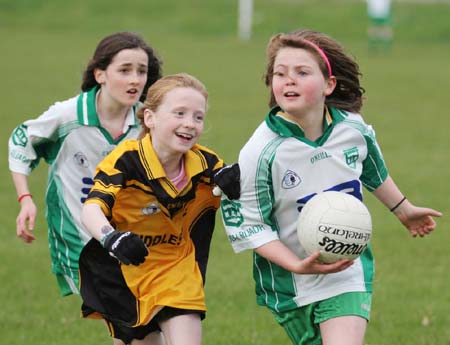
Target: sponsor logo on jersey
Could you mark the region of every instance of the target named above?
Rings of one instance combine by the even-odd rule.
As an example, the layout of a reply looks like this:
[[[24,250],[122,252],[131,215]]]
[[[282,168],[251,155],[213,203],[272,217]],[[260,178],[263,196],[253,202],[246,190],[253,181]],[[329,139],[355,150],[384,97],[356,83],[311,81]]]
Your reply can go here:
[[[87,168],[89,167],[89,163],[87,157],[81,152],[76,152],[73,158],[76,164],[82,167]]]
[[[161,210],[158,204],[153,202],[152,202],[141,210],[142,214],[147,215],[151,215],[156,214],[160,212],[161,212]]]
[[[238,227],[243,223],[243,217],[241,213],[240,212],[240,208],[242,207],[240,203],[233,201],[226,200],[222,200],[221,205],[222,214],[224,222],[227,226]]]
[[[15,144],[13,145],[25,147],[28,141],[28,139],[25,132],[26,127],[23,124],[15,129],[12,135],[12,142]]]
[[[230,242],[234,242],[238,240],[242,240],[251,237],[256,234],[264,230],[264,226],[260,224],[256,224],[258,225],[253,225],[246,228],[245,229],[234,234],[230,234],[228,237]]]
[[[356,180],[352,180],[338,184],[322,191],[337,191],[350,194],[357,198],[357,199],[362,200],[361,188],[362,188],[361,182],[357,178]],[[298,211],[301,212],[304,206],[311,198],[318,193],[312,193],[301,198],[296,201],[298,205]]]
[[[356,163],[359,157],[359,152],[357,147],[354,147],[343,151],[346,163],[348,166],[354,169],[356,169]]]
[[[314,164],[319,161],[325,159],[333,157],[330,155],[325,151],[322,151],[316,154],[312,157],[310,159],[311,164]]]
[[[173,234],[164,234],[162,235],[151,236],[149,235],[145,236],[141,235],[140,237],[146,245],[147,247],[154,246],[160,244],[165,244],[176,245],[176,246],[180,245],[180,244],[182,240],[182,235],[178,236]]]
[[[20,150],[16,150],[12,149],[10,153],[10,157],[15,160],[26,163],[29,163],[31,160],[23,154]]]
[[[285,189],[290,189],[295,187],[299,185],[302,181],[300,177],[293,171],[291,170],[287,170],[284,175],[283,179],[282,180],[282,188]]]
[[[91,189],[94,184],[94,182],[92,178],[88,176],[84,176],[86,177],[82,177],[81,182],[82,180],[82,186],[81,190],[82,196],[80,199],[80,201],[82,204],[86,201],[87,197],[90,192]]]

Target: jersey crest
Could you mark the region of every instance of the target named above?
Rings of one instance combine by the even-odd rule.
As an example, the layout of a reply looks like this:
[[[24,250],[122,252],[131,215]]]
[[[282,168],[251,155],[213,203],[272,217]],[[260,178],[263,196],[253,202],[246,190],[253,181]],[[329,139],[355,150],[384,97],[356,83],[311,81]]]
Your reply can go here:
[[[290,189],[295,187],[299,185],[302,181],[300,177],[293,171],[291,170],[287,170],[282,180],[282,188],[285,189]]]

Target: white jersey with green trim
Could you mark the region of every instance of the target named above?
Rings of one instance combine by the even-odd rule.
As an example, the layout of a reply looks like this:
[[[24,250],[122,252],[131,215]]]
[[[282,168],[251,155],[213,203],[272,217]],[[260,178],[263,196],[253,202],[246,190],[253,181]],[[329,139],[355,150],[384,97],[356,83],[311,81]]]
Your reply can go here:
[[[134,112],[136,107],[132,107],[126,117],[122,135],[114,140],[101,125],[96,110],[96,99],[98,87],[67,100],[56,103],[36,119],[26,121],[14,129],[9,141],[9,167],[11,171],[28,175],[42,158],[49,164],[48,180],[46,194],[46,213],[53,273],[57,275],[62,295],[78,293],[78,259],[82,248],[91,236],[83,226],[80,219],[82,205],[93,183],[92,179],[97,165],[117,144],[125,139],[136,138],[141,130]]]
[[[333,108],[329,109],[324,118],[324,134],[314,142],[307,139],[300,127],[285,119],[280,108],[273,108],[265,121],[259,126],[240,152],[239,161],[241,173],[241,198],[233,202],[223,197],[221,207],[223,220],[229,240],[236,252],[257,248],[271,241],[280,240],[301,259],[307,256],[297,237],[297,220],[303,206],[311,197],[320,192],[332,190],[350,193],[362,201],[362,185],[371,192],[383,183],[388,174],[372,128],[364,123],[360,115],[343,112]],[[254,275],[258,304],[265,305],[276,311],[286,311],[347,292],[362,291],[371,291],[374,265],[370,245],[350,268],[338,273],[323,275],[301,275],[290,272],[254,253]]]

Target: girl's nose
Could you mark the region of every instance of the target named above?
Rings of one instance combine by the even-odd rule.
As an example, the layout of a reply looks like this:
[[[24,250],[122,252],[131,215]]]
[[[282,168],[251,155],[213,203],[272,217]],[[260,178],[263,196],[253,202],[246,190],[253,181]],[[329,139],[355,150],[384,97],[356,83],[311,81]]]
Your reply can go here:
[[[196,127],[195,126],[195,123],[194,118],[190,116],[186,116],[184,120],[184,123],[185,127],[192,128]]]
[[[132,83],[136,84],[140,82],[140,76],[138,72],[136,71],[134,72],[133,72],[130,78]]]
[[[286,77],[286,81],[288,84],[292,84],[295,83],[295,76],[293,72],[288,72],[290,73],[287,73]]]

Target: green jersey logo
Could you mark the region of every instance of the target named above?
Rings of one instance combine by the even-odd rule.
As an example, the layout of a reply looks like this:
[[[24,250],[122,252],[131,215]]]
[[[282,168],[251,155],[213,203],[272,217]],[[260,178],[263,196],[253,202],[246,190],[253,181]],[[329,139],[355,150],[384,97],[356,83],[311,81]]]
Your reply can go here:
[[[12,138],[13,143],[17,146],[20,146],[25,147],[28,141],[28,139],[26,136],[26,135],[25,131],[26,127],[22,125],[16,128],[13,133]]]
[[[357,147],[354,147],[343,151],[345,157],[346,163],[348,166],[354,169],[356,169],[356,163],[359,157],[359,152]]]
[[[243,223],[243,217],[241,213],[240,212],[241,204],[237,202],[226,200],[222,200],[221,205],[222,216],[224,221],[224,222],[227,226],[238,227]]]

